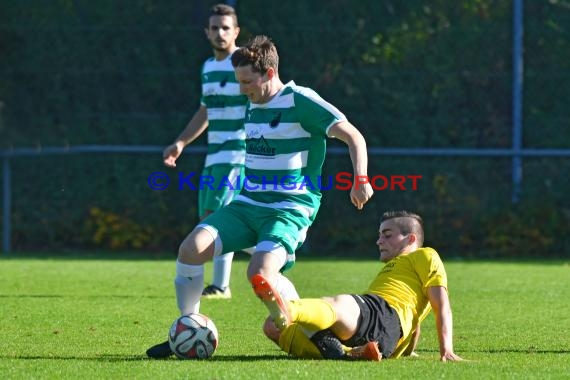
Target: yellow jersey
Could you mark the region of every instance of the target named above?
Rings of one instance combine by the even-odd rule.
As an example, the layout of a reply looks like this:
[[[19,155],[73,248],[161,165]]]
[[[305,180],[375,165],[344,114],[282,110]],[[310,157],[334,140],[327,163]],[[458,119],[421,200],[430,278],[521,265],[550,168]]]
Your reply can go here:
[[[431,309],[427,293],[428,288],[434,286],[442,286],[447,288],[447,276],[442,262],[438,254],[433,248],[424,247],[407,254],[402,254],[387,262],[370,285],[367,293],[378,295],[385,299],[391,307],[395,309],[400,319],[402,331],[402,336],[397,345],[396,349],[391,357],[395,358],[401,356],[406,350],[411,342],[412,334],[420,323],[427,315]]]

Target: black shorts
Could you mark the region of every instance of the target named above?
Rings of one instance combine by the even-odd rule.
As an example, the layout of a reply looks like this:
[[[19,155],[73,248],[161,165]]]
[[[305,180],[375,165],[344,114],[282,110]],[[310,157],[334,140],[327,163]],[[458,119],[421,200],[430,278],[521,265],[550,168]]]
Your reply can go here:
[[[402,332],[399,317],[395,310],[381,297],[371,294],[364,295],[352,295],[358,304],[360,308],[361,313],[359,318],[357,332],[350,338],[342,343],[347,346],[352,347],[360,346],[372,341],[376,341],[384,358],[389,358],[395,350],[398,340],[402,337]]]

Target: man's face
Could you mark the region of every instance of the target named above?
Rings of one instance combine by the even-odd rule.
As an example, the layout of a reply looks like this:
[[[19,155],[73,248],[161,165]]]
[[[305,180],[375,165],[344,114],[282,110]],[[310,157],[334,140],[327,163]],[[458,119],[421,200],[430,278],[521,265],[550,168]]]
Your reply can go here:
[[[409,244],[408,236],[403,236],[400,230],[393,220],[387,220],[380,225],[379,232],[379,237],[376,243],[378,245],[380,253],[380,260],[383,262],[387,262],[396,257],[406,250]]]
[[[220,51],[230,51],[235,45],[235,41],[239,33],[239,28],[234,25],[233,17],[229,16],[211,16],[209,20],[209,27],[205,30],[207,38],[210,42],[213,49]]]
[[[262,74],[252,71],[251,64],[246,66],[235,67],[235,72],[236,78],[240,86],[240,92],[248,97],[251,102],[257,104],[265,103],[269,100],[270,82],[267,74],[262,75]]]

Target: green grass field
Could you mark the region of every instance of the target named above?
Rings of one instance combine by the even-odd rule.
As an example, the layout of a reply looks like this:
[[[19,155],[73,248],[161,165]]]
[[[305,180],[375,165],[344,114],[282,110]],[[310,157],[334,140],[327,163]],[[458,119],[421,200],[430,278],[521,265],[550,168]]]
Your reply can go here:
[[[213,318],[220,332],[220,345],[213,358],[205,361],[149,360],[144,353],[147,346],[165,340],[170,323],[177,315],[173,287],[174,260],[128,259],[81,259],[66,257],[53,259],[19,258],[15,255],[0,259],[0,379],[293,379],[375,379],[379,378],[418,379],[448,378],[453,379],[525,379],[570,378],[570,262],[540,262],[504,263],[455,261],[446,263],[453,309],[456,352],[469,361],[457,363],[438,362],[438,348],[432,315],[423,325],[418,358],[407,358],[376,363],[297,360],[289,358],[263,336],[260,328],[266,315],[264,307],[251,291],[245,278],[246,258],[242,256],[233,264],[232,300],[207,300],[202,302],[201,311]],[[382,264],[376,261],[312,260],[301,257],[290,275],[302,296],[310,297],[363,291]],[[211,274],[211,267],[207,265],[207,280]]]

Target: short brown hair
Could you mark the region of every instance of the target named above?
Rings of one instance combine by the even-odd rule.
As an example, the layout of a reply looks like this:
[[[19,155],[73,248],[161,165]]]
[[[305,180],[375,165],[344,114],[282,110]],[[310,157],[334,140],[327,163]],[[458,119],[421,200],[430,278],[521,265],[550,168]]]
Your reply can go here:
[[[233,67],[240,67],[250,65],[252,66],[252,71],[262,74],[265,74],[270,67],[274,68],[275,72],[278,72],[278,68],[279,58],[276,47],[269,37],[262,35],[258,35],[251,40],[245,45],[232,54],[231,60]]]
[[[237,15],[235,10],[232,6],[225,4],[216,4],[210,9],[210,13],[208,19],[208,27],[209,25],[209,21],[210,17],[215,16],[230,16],[232,17],[234,22],[234,26],[238,27],[238,20]]]
[[[417,239],[418,244],[419,248],[423,246],[424,239],[424,235],[423,222],[422,218],[417,214],[401,210],[403,211],[388,211],[383,214],[381,218],[381,223],[388,220],[393,220],[400,230],[403,235],[407,235],[411,233],[415,234]]]

